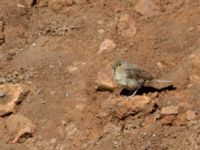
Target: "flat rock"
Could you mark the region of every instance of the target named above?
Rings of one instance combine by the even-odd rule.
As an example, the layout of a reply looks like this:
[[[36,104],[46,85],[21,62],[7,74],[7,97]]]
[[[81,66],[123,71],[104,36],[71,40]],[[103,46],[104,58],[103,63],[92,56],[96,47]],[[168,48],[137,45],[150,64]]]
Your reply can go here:
[[[5,92],[1,91],[0,92],[0,97],[3,97],[7,94]]]
[[[168,115],[168,116],[163,117],[160,122],[161,122],[161,125],[172,125],[175,120],[176,120],[176,116],[172,115]]]
[[[29,137],[30,135],[31,137],[35,130],[35,125],[32,121],[25,117],[24,116],[15,114],[16,115],[13,115],[7,118],[6,122],[6,126],[8,130],[8,132],[12,135],[14,135],[12,142],[15,143],[19,142],[21,138],[26,138],[25,136],[29,135]]]
[[[137,30],[136,31],[136,26],[134,20],[128,15],[122,15],[119,19],[117,26],[118,30],[118,34],[122,37],[127,39],[131,39],[132,41],[132,39],[135,35]]]
[[[97,77],[96,84],[97,86],[97,90],[106,90],[113,91],[114,89],[118,87],[118,85],[116,81],[114,79],[114,72],[111,66],[109,64],[107,67],[103,68],[98,72]]]
[[[144,16],[149,17],[153,16],[157,14],[158,14],[158,7],[153,0],[138,0],[138,1],[134,7],[134,10]]]
[[[146,96],[136,96],[128,98],[123,97],[113,98],[109,98],[103,102],[101,106],[102,110],[118,118],[119,119],[124,119],[129,116],[132,115],[136,115],[140,113],[145,115],[146,114],[147,114],[153,110],[155,106],[153,102],[152,104],[150,98]]]
[[[193,120],[196,118],[196,114],[195,111],[188,110],[186,113],[186,117],[188,121]]]
[[[99,49],[97,53],[100,54],[104,52],[111,51],[115,49],[116,47],[116,46],[115,42],[111,39],[105,39],[100,45]]]
[[[200,58],[199,60],[200,56],[200,49],[197,49],[194,53],[190,55],[189,60],[189,65],[188,69],[189,75],[189,79],[191,83],[196,85],[200,85]]]
[[[161,110],[161,115],[177,115],[179,112],[179,106],[169,106],[167,107],[163,107]]]
[[[6,93],[6,97],[5,95],[0,102],[0,116],[2,116],[12,113],[14,113],[17,105],[21,102],[22,102],[22,101],[27,94],[28,94],[29,90],[26,89],[24,85],[16,84],[3,84],[1,85],[0,86],[0,91],[4,91],[2,92]]]

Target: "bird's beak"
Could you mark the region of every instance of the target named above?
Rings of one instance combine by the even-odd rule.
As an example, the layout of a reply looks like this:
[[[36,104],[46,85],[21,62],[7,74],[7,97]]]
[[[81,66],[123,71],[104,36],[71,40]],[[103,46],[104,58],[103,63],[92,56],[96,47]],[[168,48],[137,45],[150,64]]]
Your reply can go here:
[[[114,69],[116,69],[116,65],[114,63],[112,66],[112,69],[116,70]]]

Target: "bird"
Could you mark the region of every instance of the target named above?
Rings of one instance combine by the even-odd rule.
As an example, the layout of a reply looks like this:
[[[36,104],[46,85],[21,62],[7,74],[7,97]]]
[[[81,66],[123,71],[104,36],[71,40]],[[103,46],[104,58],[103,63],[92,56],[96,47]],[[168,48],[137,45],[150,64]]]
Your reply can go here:
[[[121,60],[116,60],[112,67],[114,71],[114,78],[115,80],[121,88],[133,92],[131,96],[134,96],[138,91],[140,89],[144,86],[148,86],[152,84],[150,83],[156,83],[154,82],[161,83],[172,83],[172,81],[167,80],[163,80],[155,79],[153,75],[146,71],[142,69],[138,66],[135,64],[128,63],[126,60],[119,59]]]

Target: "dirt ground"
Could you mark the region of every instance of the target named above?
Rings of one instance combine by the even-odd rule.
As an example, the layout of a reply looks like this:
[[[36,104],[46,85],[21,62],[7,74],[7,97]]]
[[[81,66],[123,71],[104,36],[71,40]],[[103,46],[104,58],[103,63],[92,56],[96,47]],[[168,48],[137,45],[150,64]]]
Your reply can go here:
[[[36,127],[32,137],[12,145],[13,135],[8,134],[5,122],[12,114],[1,118],[0,133],[0,150],[7,150],[81,150],[85,149],[90,150],[136,150],[187,149],[191,150],[200,149],[200,108],[200,1],[186,0],[88,0],[0,0],[0,84],[15,83],[27,85],[31,89],[29,94],[17,107],[16,114],[21,114],[35,123]],[[154,105],[153,111],[138,110],[136,114],[131,113],[121,118],[112,111],[112,105],[108,102],[114,94],[108,91],[96,91],[96,81],[98,71],[118,59],[123,59],[136,64],[149,71],[158,78],[172,80],[175,88],[158,91],[152,91],[144,90],[138,93],[137,96],[147,96]],[[109,39],[115,44],[112,48],[99,52],[100,46],[105,39]],[[162,115],[162,108],[176,106],[179,111]],[[120,95],[121,99],[126,101],[126,97]]]

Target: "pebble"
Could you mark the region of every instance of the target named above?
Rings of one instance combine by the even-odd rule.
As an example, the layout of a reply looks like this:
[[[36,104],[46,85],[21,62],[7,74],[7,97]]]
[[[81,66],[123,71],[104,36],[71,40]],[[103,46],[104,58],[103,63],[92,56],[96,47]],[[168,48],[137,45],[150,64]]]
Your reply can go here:
[[[166,115],[177,115],[179,111],[178,109],[180,108],[177,106],[167,106],[169,107],[165,107],[161,109],[161,114]]]
[[[100,54],[106,51],[111,51],[115,49],[116,47],[116,46],[115,42],[111,39],[105,39],[100,45],[98,52],[98,54]]]
[[[118,32],[120,36],[126,39],[132,39],[135,35],[137,31],[136,26],[136,24],[133,20],[129,15],[122,15],[119,19],[117,27],[118,27]]]
[[[194,29],[195,28],[191,27],[190,26],[189,31],[193,31]]]
[[[159,11],[157,10],[159,9],[154,0],[138,0],[135,6],[134,5],[134,10],[142,15],[146,17],[149,17],[157,15]]]
[[[32,46],[35,47],[36,45],[36,43],[33,43]]]
[[[56,144],[57,141],[56,138],[54,138],[50,140],[51,145],[52,144]]]
[[[61,122],[62,126],[66,126],[67,124],[67,122],[63,120]]]
[[[6,81],[6,79],[2,77],[0,77],[0,84],[4,84]]]
[[[187,120],[190,120],[188,121],[193,120],[196,118],[196,114],[195,111],[188,110],[186,113],[186,116]]]
[[[4,97],[6,95],[5,92],[1,91],[0,92],[0,97]]]

